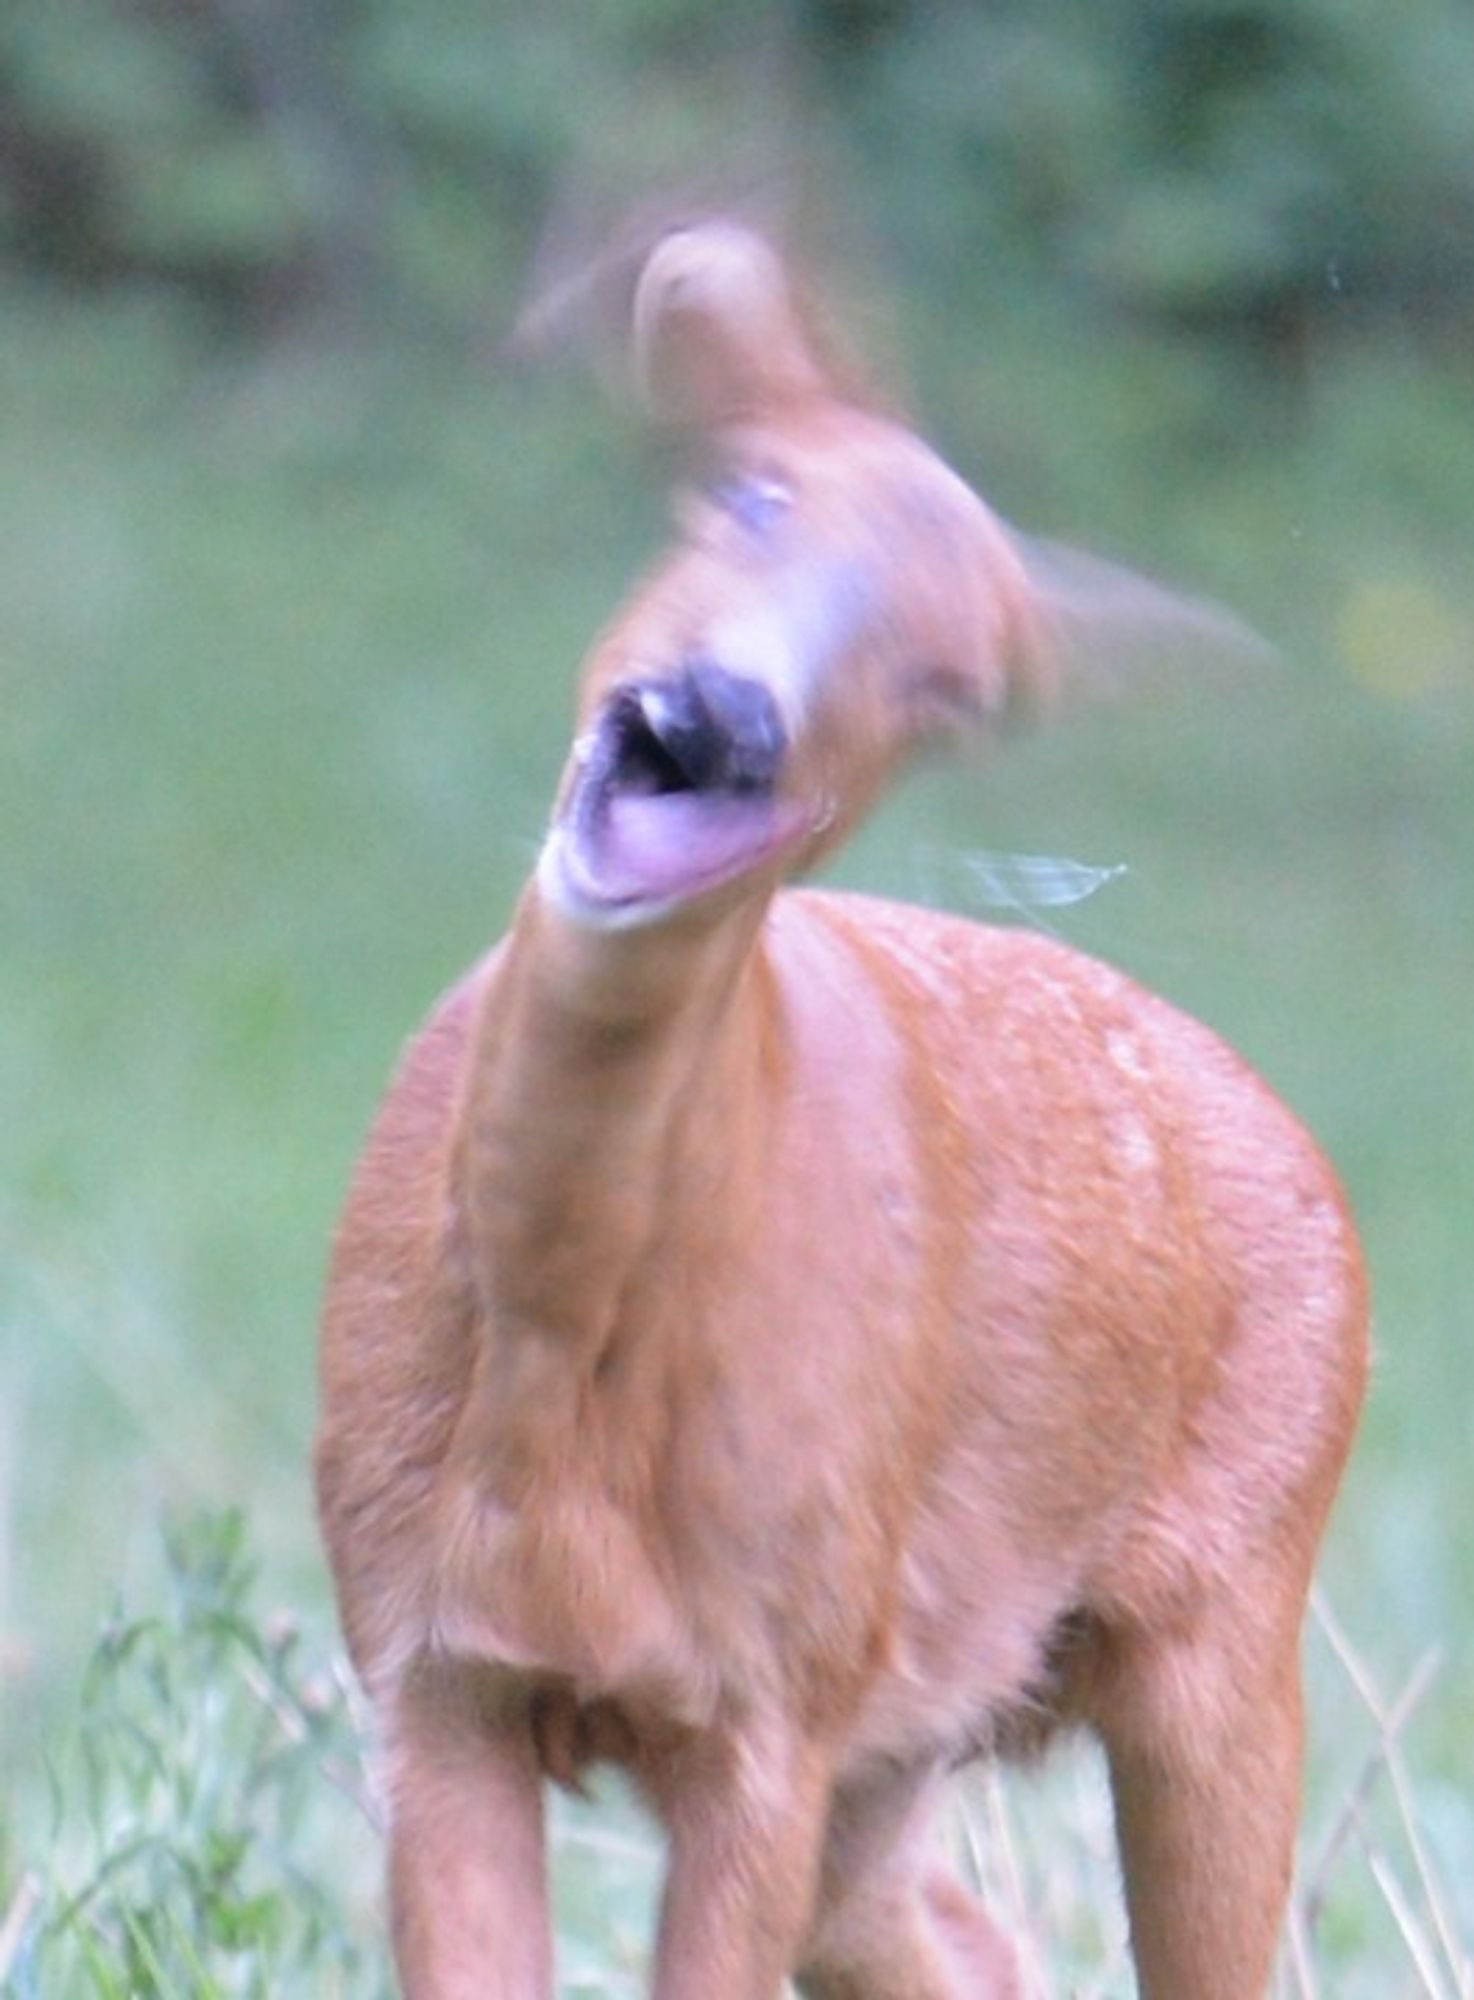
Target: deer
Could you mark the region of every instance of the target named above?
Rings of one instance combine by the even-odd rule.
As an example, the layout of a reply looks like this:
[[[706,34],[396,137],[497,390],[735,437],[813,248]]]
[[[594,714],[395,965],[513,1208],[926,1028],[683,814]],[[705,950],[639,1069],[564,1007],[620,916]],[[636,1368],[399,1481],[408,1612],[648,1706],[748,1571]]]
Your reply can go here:
[[[710,215],[660,235],[629,283],[628,352],[655,416],[698,447],[712,476],[684,502],[673,545],[593,647],[580,677],[576,733],[536,864],[502,941],[442,1000],[408,1050],[360,1159],[332,1255],[323,1320],[315,1489],[348,1650],[375,1714],[385,1776],[389,1937],[406,2000],[552,2000],[544,1793],[619,1766],[661,1824],[666,1860],[650,1971],[655,2000],[775,2000],[790,1979],[809,2000],[1017,2000],[1027,1989],[1018,1949],[940,1853],[934,1823],[950,1774],[973,1759],[1023,1759],[1077,1727],[1105,1748],[1134,1964],[1143,2000],[1260,2000],[1273,1974],[1298,1835],[1303,1737],[1301,1634],[1314,1562],[1365,1389],[1368,1286],[1347,1199],[1316,1142],[1242,1057],[1171,1003],[1048,934],[790,882],[832,852],[923,748],[992,733],[1048,679],[1039,588],[1016,533],[908,426],[842,384],[775,242],[748,222]]]

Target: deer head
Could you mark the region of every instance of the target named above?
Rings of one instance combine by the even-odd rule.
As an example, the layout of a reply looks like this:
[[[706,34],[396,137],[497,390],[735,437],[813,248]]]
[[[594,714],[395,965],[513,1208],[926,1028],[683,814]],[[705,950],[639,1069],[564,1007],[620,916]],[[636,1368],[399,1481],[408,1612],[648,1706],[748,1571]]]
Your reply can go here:
[[[1028,670],[1031,605],[1025,568],[1013,539],[979,498],[914,434],[845,397],[824,368],[780,262],[764,239],[737,224],[717,222],[667,235],[648,257],[633,294],[634,368],[655,414],[699,435],[715,472],[683,511],[678,544],[594,649],[582,681],[579,731],[539,868],[540,890],[566,917],[591,928],[624,928],[714,912],[809,865],[855,823],[908,752],[950,727],[995,721]]]

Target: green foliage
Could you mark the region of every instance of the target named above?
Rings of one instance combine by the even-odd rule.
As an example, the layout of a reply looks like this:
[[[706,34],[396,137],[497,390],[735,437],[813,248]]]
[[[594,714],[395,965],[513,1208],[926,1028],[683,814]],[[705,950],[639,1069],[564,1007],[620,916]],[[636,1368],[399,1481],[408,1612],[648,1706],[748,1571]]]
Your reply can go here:
[[[634,0],[588,9],[391,0],[211,0],[196,9],[161,9],[137,0],[20,0],[0,17],[0,91],[13,136],[0,151],[0,189],[12,253],[95,282],[152,274],[231,308],[363,310],[391,294],[462,326],[521,268],[532,232],[564,190],[703,181],[715,160],[771,176],[819,125],[831,149],[829,170],[881,216],[928,281],[980,298],[1051,291],[1141,320],[1166,317],[1294,368],[1310,330],[1415,310],[1425,335],[1460,324],[1474,302],[1474,23],[1460,0],[1422,0],[1391,12],[1377,0],[1140,0],[1106,9],[1078,0],[856,6],[840,0],[774,0],[744,16],[743,39],[713,0]]]
[[[12,128],[7,173],[0,177],[12,248],[32,265],[103,283],[142,272],[175,277],[212,295],[222,282],[241,284],[286,262],[301,248],[308,219],[270,132],[242,100],[237,63],[208,10],[193,20],[182,14],[163,19],[111,0],[78,0],[64,8],[22,5],[0,19],[0,80]]]
[[[1430,0],[1392,16],[1374,0],[1150,0],[1107,10],[1066,0],[1031,6],[997,3],[897,10],[890,33],[865,53],[860,117],[894,173],[904,233],[926,247],[931,270],[967,274],[974,290],[1041,281],[1138,317],[1164,315],[1295,359],[1308,329],[1357,315],[1417,308],[1429,327],[1467,312],[1474,290],[1474,127],[1463,111],[1474,92],[1474,20],[1451,0]]]
[[[246,2000],[298,1990],[324,1996],[380,1994],[382,1948],[347,1899],[340,1855],[343,1823],[370,1813],[360,1756],[338,1678],[306,1659],[295,1623],[284,1617],[263,1623],[254,1614],[243,1521],[235,1514],[196,1519],[166,1535],[167,1601],[162,1612],[137,1618],[119,1613],[102,1634],[83,1677],[77,1740],[54,1769],[53,1873],[28,1897],[0,1989],[14,2000],[177,2000]]]

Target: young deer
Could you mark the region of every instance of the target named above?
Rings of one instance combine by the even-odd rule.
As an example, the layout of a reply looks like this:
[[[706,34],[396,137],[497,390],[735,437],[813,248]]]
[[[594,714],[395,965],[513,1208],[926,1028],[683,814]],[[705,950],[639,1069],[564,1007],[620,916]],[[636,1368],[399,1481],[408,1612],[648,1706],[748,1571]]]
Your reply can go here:
[[[1050,940],[848,895],[777,890],[842,840],[914,747],[950,727],[990,724],[1040,656],[1029,573],[999,521],[919,440],[834,388],[765,242],[717,221],[663,238],[634,292],[635,359],[657,409],[703,434],[722,469],[673,551],[594,650],[551,831],[506,939],[441,1005],[409,1052],[363,1158],[337,1245],[327,1302],[317,1469],[321,1512],[352,1656],[379,1713],[389,1769],[393,1948],[409,2000],[545,2000],[553,1992],[541,1792],[603,1758],[626,1767],[670,1837],[653,1984],[658,2000],[775,2000],[786,1977],[823,2000],[997,2000],[1023,1991],[1008,1944],[928,1846],[928,1820],[947,1772],[974,1755],[1023,1753],[1065,1724],[1092,1726],[1108,1752],[1141,1992],[1151,2000],[1255,2000],[1267,1988],[1290,1877],[1302,1747],[1299,1638],[1311,1567],[1364,1388],[1366,1295],[1354,1232],[1330,1167],[1271,1091],[1213,1034],[1115,972]]]

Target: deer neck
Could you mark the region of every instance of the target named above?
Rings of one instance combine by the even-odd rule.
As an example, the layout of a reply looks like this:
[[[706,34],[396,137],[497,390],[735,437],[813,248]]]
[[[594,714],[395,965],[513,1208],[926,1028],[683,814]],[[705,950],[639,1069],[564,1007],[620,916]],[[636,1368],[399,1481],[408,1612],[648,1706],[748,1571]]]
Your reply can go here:
[[[646,1261],[661,1244],[687,1245],[706,1238],[740,1210],[740,1181],[759,1157],[764,1074],[771,1069],[772,981],[759,940],[763,906],[747,907],[710,926],[674,924],[621,933],[594,932],[568,923],[532,888],[524,899],[482,1005],[462,1112],[457,1159],[459,1206],[489,1338],[506,1346],[522,1341],[596,1367]]]

